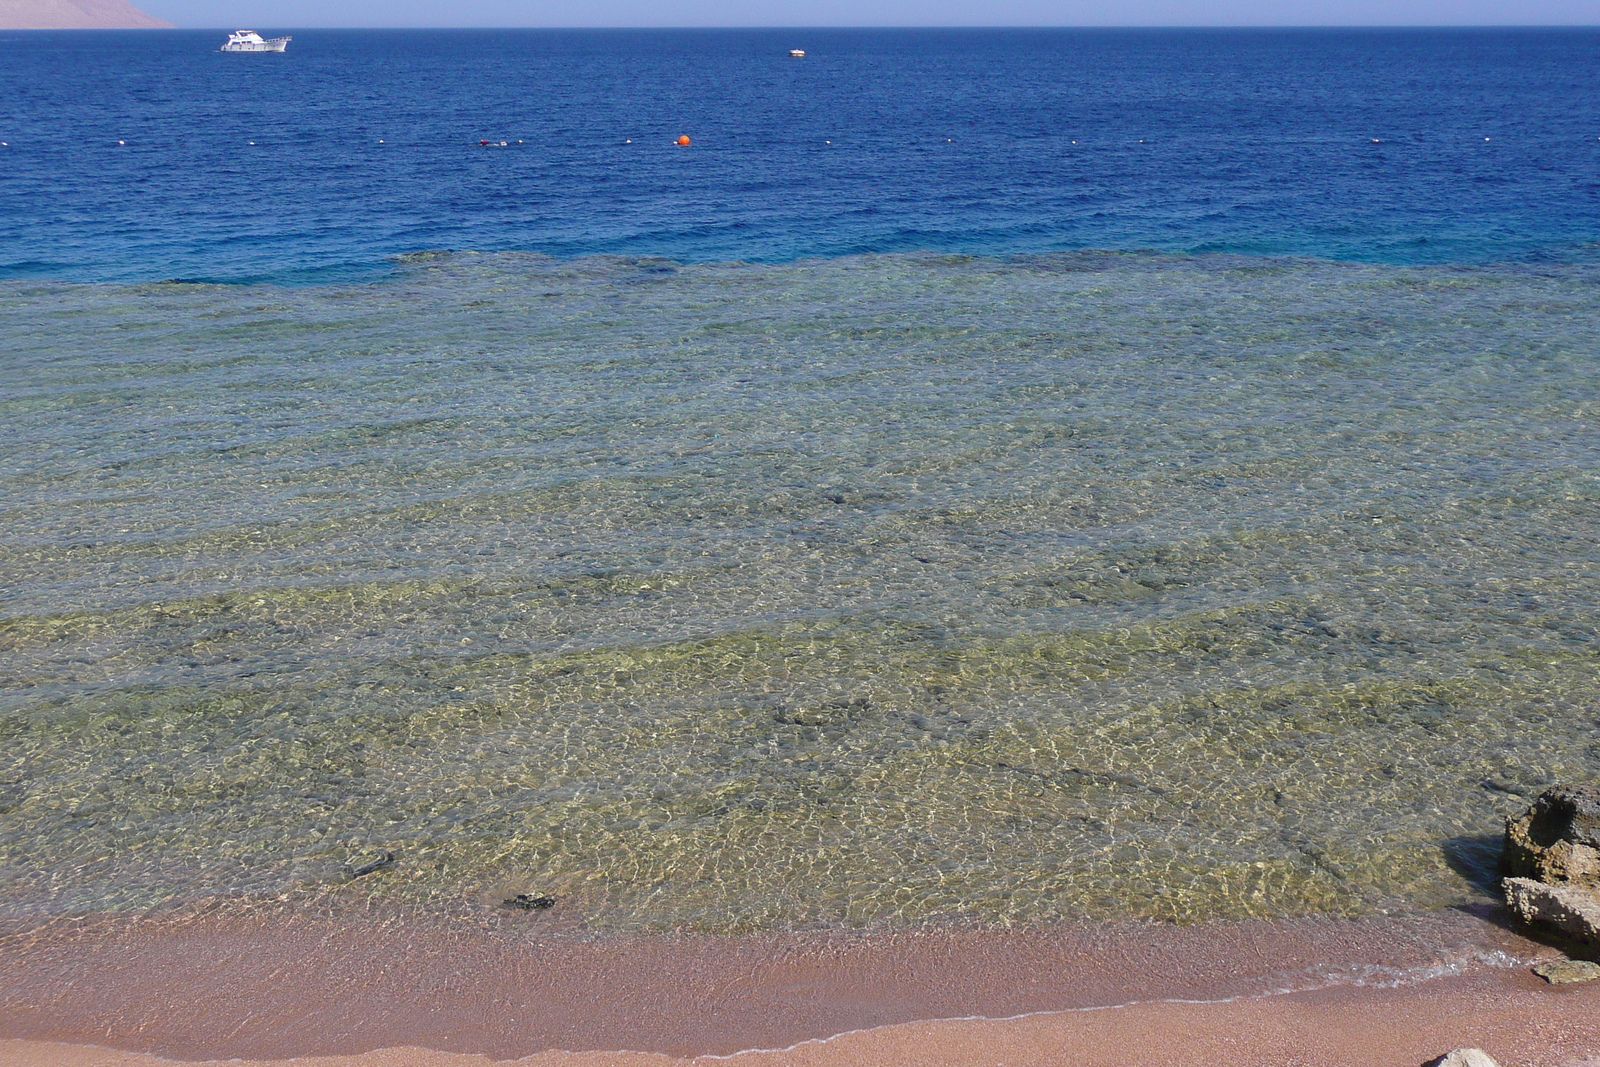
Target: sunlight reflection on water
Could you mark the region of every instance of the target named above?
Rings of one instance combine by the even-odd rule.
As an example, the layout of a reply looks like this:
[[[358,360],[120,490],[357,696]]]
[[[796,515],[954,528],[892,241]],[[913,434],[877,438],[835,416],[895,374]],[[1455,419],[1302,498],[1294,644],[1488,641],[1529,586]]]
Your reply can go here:
[[[341,891],[426,899],[548,891],[602,926],[744,928],[785,923],[1273,915],[1444,903],[1473,894],[1443,846],[1485,835],[1545,782],[1600,771],[1596,700],[1597,486],[1595,269],[1390,268],[1307,261],[1082,254],[1003,260],[906,255],[762,265],[464,254],[411,257],[382,285],[313,288],[5,283],[0,289],[6,425],[0,615],[0,900],[10,912],[152,905],[207,894],[340,884],[359,858],[392,849],[398,862]]]

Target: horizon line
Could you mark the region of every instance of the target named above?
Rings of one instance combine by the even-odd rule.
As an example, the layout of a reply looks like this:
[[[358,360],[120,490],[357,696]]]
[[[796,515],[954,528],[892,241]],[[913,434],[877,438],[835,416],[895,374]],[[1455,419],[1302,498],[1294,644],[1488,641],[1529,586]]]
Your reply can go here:
[[[482,23],[464,24],[300,24],[299,29],[376,30],[543,30],[593,32],[602,31],[861,31],[906,30],[1340,30],[1519,30],[1600,29],[1600,20],[1589,23],[1127,23],[1058,23],[818,24],[599,25]],[[151,27],[120,27],[0,28],[0,32],[147,32],[224,30],[239,23]],[[263,23],[296,28],[286,23]]]

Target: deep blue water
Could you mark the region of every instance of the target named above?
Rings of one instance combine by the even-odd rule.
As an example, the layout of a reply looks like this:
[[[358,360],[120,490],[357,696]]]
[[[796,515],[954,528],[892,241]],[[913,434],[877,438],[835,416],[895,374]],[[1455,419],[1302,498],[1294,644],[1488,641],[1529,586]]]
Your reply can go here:
[[[989,254],[1083,248],[1307,255],[1397,264],[1593,259],[1600,222],[1600,31],[1439,31],[759,30],[743,31],[301,31],[285,55],[220,55],[221,32],[3,33],[0,42],[0,275],[96,280],[188,278],[309,282],[381,274],[395,253],[432,249],[657,254],[690,261],[770,259],[926,249]]]

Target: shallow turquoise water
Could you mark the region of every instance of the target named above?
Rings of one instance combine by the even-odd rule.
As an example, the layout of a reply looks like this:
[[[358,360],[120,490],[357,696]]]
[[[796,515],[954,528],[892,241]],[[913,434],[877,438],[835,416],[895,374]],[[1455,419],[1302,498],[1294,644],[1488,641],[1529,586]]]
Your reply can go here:
[[[1398,268],[1313,261],[1080,254],[999,260],[910,254],[749,266],[603,258],[565,261],[508,253],[411,257],[383,284],[300,288],[6,282],[1,288],[0,483],[0,901],[9,913],[152,905],[215,893],[351,892],[436,902],[542,892],[596,926],[736,928],[787,924],[1353,912],[1464,899],[1500,818],[1547,782],[1600,773],[1598,268]],[[387,851],[397,862],[351,883],[349,869]]]

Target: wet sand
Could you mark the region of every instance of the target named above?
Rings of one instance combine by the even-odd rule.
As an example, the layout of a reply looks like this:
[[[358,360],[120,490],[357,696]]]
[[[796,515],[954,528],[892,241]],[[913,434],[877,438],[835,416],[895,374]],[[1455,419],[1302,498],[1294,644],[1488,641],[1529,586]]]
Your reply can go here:
[[[523,1059],[540,1067],[665,1064],[716,1055],[759,1067],[847,1064],[1168,1064],[1177,1048],[1238,1063],[1416,1064],[1460,1044],[1487,1046],[1506,1064],[1571,1064],[1600,1052],[1600,987],[1551,988],[1527,972],[1527,962],[1555,951],[1504,929],[1495,913],[1441,912],[1352,921],[1330,919],[1195,925],[1117,924],[1000,931],[994,929],[638,936],[596,935],[541,916],[465,915],[445,921],[361,912],[311,914],[268,909],[153,918],[94,916],[6,924],[0,935],[0,1063],[80,1067],[136,1067],[156,1060],[447,1066]]]
[[[1442,979],[1397,989],[1345,988],[1313,994],[1287,994],[1210,1004],[1160,1003],[992,1020],[969,1019],[908,1023],[854,1032],[785,1049],[689,1059],[642,1052],[545,1052],[514,1061],[527,1067],[709,1067],[854,1067],[865,1064],[934,1067],[1165,1067],[1181,1061],[1255,1067],[1421,1065],[1453,1047],[1469,1045],[1487,1048],[1506,1067],[1598,1067],[1600,1058],[1600,989],[1556,991],[1536,988],[1528,975],[1502,973]],[[5,1040],[0,1043],[0,1064],[33,1067],[157,1067],[173,1061],[97,1047]],[[228,1062],[239,1067],[477,1067],[499,1062],[486,1056],[412,1048],[390,1048],[357,1055]]]

